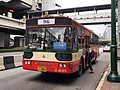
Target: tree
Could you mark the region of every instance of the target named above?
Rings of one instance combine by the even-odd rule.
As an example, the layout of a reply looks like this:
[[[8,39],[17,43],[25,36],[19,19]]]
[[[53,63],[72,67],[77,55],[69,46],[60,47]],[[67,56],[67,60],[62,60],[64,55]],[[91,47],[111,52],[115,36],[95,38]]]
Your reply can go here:
[[[109,46],[110,45],[110,41],[99,41],[99,44],[103,46],[108,45]]]

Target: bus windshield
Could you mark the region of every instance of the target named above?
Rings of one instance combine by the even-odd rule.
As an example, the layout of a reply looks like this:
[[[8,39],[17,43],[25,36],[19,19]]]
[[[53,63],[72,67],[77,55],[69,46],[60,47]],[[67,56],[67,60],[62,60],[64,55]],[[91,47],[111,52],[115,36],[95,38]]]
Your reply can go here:
[[[49,27],[45,28],[33,28],[27,29],[27,49],[43,50],[48,51],[67,51],[72,50],[72,31],[71,27]]]

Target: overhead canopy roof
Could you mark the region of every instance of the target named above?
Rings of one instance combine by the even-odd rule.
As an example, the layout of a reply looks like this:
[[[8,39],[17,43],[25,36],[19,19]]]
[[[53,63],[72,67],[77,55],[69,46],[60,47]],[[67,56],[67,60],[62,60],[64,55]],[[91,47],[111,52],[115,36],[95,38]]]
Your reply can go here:
[[[13,0],[0,0],[1,1],[5,2],[9,2]]]
[[[47,11],[49,14],[62,14],[67,13],[80,12],[90,11],[97,10],[95,11],[102,10],[111,9],[111,4],[107,4],[103,5],[99,5],[91,6],[79,7],[71,8],[63,9],[51,10]],[[34,11],[36,12],[31,11],[33,12],[28,12],[28,14],[30,14],[34,16],[40,15],[39,16],[43,14],[41,13],[47,12],[45,11]]]
[[[21,0],[0,0],[0,12],[7,12],[8,10],[13,10],[14,12],[13,12],[13,18],[20,19],[23,17],[23,15],[25,15],[25,13],[27,12],[27,10],[31,9],[32,6],[27,3],[25,3],[24,1]],[[20,12],[20,13],[19,12]],[[18,13],[19,13],[19,14]]]
[[[10,9],[15,10],[21,10],[30,9],[32,6],[20,0],[0,0],[0,7],[1,5],[0,10],[6,10]]]
[[[5,10],[11,9],[15,11],[13,14],[14,19],[15,18],[19,18],[17,19],[22,18],[22,16],[27,14],[27,13],[33,16],[41,16],[43,12],[44,14],[46,11],[32,11],[26,12],[31,9],[32,6],[27,3],[26,3],[21,0],[6,0],[8,1],[4,0],[0,0],[0,4],[1,8],[0,6],[0,11]],[[91,6],[79,7],[71,8],[63,9],[51,10],[47,11],[49,14],[62,14],[66,13],[79,12],[91,11],[96,10],[97,11],[98,10],[102,10],[111,9],[111,4],[106,4],[104,5],[99,5]]]

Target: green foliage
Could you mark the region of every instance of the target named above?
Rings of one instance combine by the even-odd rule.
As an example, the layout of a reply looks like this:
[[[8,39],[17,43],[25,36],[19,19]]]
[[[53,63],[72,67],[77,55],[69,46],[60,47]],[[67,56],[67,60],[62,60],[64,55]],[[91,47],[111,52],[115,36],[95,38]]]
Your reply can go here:
[[[0,53],[7,52],[19,52],[24,50],[24,47],[18,47],[14,48],[4,49],[0,49]]]
[[[99,41],[99,44],[103,46],[107,45],[110,46],[110,41]]]

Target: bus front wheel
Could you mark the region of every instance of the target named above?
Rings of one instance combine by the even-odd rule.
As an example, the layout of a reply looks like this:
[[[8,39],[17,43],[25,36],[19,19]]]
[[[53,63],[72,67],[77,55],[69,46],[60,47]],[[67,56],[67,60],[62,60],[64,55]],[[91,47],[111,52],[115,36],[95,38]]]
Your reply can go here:
[[[84,70],[84,63],[82,59],[79,65],[79,70],[74,73],[75,75],[75,77],[80,77],[82,74]]]

